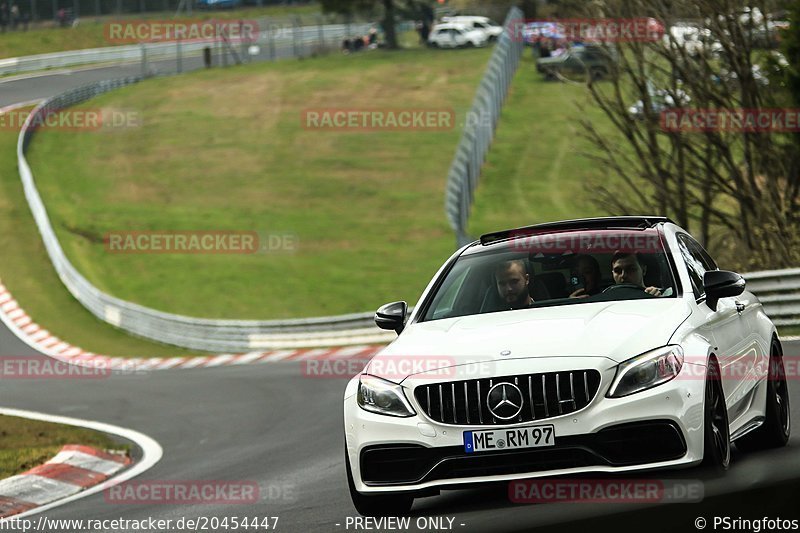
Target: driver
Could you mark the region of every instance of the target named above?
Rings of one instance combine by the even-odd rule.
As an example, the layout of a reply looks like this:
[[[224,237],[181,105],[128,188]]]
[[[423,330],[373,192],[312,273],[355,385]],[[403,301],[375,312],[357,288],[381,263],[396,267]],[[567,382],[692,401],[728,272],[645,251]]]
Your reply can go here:
[[[534,302],[529,293],[529,287],[530,277],[526,270],[525,263],[522,259],[501,262],[495,269],[495,279],[498,293],[503,303],[511,309],[518,309],[527,307]]]
[[[642,288],[647,293],[653,296],[662,296],[662,290],[655,286],[645,287],[643,279],[647,271],[647,266],[642,263],[638,252],[630,252],[616,251],[612,257],[612,273],[615,284],[632,284]]]

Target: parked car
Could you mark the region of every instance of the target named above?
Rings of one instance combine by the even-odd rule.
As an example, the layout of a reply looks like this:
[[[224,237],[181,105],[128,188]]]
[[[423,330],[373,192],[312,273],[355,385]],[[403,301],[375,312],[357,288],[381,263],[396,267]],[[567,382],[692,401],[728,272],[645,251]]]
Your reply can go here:
[[[242,0],[197,0],[196,5],[198,8],[205,9],[213,9],[234,8],[238,7],[242,5]]]
[[[492,41],[497,40],[505,29],[499,24],[487,17],[481,16],[473,16],[459,15],[457,16],[447,16],[442,18],[442,22],[449,22],[461,24],[470,29],[475,29],[483,31],[487,34],[489,40]]]
[[[721,43],[713,37],[711,31],[707,28],[700,27],[696,24],[682,23],[671,25],[668,35],[666,32],[662,38],[665,44],[684,49],[689,56],[693,57],[698,56],[704,53],[715,55],[722,53],[723,49]]]
[[[639,216],[564,221],[490,233],[456,251],[439,269],[410,313],[406,302],[387,303],[374,314],[377,326],[398,332],[397,339],[378,353],[346,386],[343,406],[347,481],[355,509],[367,516],[405,514],[415,499],[449,489],[535,477],[605,473],[622,474],[651,469],[692,467],[703,463],[720,473],[729,467],[732,441],[741,451],[786,446],[790,435],[789,399],[781,344],[774,325],[739,274],[719,269],[715,261],[691,235],[668,218]]]
[[[662,89],[649,90],[650,96],[650,103],[651,105],[650,114],[657,116],[664,111],[668,109],[687,106],[691,102],[691,98],[686,92],[681,89],[677,89],[673,95],[669,90]],[[628,112],[635,118],[643,120],[646,116],[644,100],[639,100],[628,108]]]
[[[593,80],[598,80],[608,77],[613,71],[613,65],[616,61],[616,53],[614,48],[606,48],[596,45],[587,45],[583,46],[574,46],[555,56],[537,58],[537,71],[543,74],[547,79],[554,79],[559,75],[571,78],[590,75]]]
[[[429,34],[428,41],[429,46],[441,48],[479,47],[487,45],[488,40],[488,34],[482,30],[472,29],[462,24],[453,22],[448,22],[435,25]]]

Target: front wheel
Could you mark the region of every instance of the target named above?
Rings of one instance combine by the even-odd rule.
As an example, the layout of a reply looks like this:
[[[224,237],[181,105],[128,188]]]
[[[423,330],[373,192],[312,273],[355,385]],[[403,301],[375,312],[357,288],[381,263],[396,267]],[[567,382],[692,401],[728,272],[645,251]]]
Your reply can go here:
[[[766,403],[765,409],[766,419],[760,427],[736,440],[736,447],[743,451],[749,451],[781,447],[785,446],[788,442],[791,430],[791,422],[788,391],[782,354],[780,345],[776,340],[772,347],[769,362]]]
[[[721,382],[720,370],[716,358],[709,361],[705,385],[704,412],[704,449],[703,464],[721,470],[727,470],[730,464],[731,456],[731,445],[727,407]]]
[[[352,502],[358,513],[364,516],[400,516],[408,514],[413,504],[414,497],[402,495],[366,495],[358,492],[355,488],[352,472],[347,452],[345,452],[345,461],[349,490]]]

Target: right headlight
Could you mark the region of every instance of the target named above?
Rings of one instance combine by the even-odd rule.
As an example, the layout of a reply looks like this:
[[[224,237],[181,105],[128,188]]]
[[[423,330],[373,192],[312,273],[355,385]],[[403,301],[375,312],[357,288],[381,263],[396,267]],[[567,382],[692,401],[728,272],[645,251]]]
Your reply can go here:
[[[406,398],[401,385],[373,376],[364,374],[360,377],[357,395],[357,403],[364,410],[380,414],[399,417],[409,417],[416,414]]]
[[[649,389],[674,379],[680,372],[684,362],[684,354],[682,348],[677,345],[670,345],[647,352],[622,363],[618,366],[616,375],[606,397],[615,398],[622,397]]]

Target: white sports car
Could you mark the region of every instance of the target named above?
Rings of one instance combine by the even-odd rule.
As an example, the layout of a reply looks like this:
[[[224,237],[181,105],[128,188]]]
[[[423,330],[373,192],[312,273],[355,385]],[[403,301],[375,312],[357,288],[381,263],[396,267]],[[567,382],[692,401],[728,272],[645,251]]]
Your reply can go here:
[[[589,472],[614,473],[706,463],[723,470],[729,466],[732,440],[741,449],[784,446],[790,434],[789,404],[780,342],[775,327],[740,275],[722,270],[690,234],[665,217],[615,217],[550,223],[489,234],[455,252],[438,271],[410,314],[404,301],[387,304],[374,317],[380,327],[397,331],[400,335],[347,384],[344,399],[346,469],[353,504],[364,516],[408,513],[415,498],[480,483]]]

